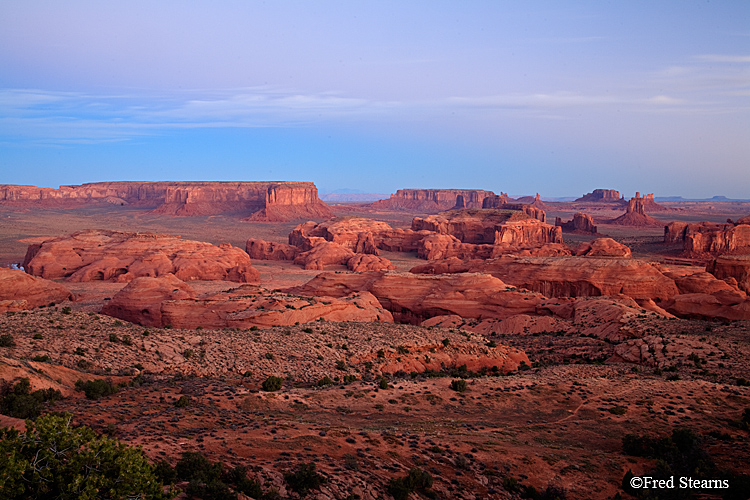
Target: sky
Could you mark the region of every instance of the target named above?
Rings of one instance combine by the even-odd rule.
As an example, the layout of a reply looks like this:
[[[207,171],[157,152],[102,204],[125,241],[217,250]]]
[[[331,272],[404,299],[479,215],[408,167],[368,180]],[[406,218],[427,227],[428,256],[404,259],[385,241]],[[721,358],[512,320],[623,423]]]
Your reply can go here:
[[[388,194],[402,188],[477,188],[518,195],[539,193],[544,197],[579,196],[596,188],[617,189],[627,197],[638,191],[662,196],[750,198],[750,2],[743,0],[709,1],[410,0],[350,1],[317,0],[231,1],[0,1],[0,183],[46,186],[117,180],[290,180],[315,182],[322,193],[345,189]]]

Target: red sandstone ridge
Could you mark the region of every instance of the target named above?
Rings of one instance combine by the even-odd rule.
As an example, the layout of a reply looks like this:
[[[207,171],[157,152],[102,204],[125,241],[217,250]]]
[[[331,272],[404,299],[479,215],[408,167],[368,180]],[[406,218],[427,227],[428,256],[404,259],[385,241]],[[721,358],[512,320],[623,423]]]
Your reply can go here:
[[[71,292],[64,286],[54,282],[31,276],[22,271],[5,268],[0,268],[0,312],[27,309],[73,299]]]
[[[724,280],[734,280],[737,284],[738,288],[750,294],[750,255],[721,255],[707,266],[707,271],[719,279]]]
[[[544,301],[544,296],[526,291],[517,291],[496,278],[486,274],[470,273],[430,276],[390,272],[375,272],[356,274],[340,274],[327,272],[320,274],[304,285],[291,290],[302,295],[343,297],[353,293],[367,291],[373,294],[384,308],[390,311],[396,321],[418,324],[432,317],[456,314],[464,318],[489,318],[502,319],[521,313],[533,314],[540,303]]]
[[[598,257],[631,257],[631,252],[630,248],[610,238],[597,238],[590,242],[582,243],[576,248],[575,253],[576,256]]]
[[[129,233],[101,230],[87,230],[29,246],[23,266],[29,274],[50,279],[65,279],[72,282],[105,280],[109,281],[126,282],[138,277],[147,276],[151,277],[172,274],[183,280],[221,280],[250,283],[259,281],[259,272],[252,266],[249,256],[242,250],[225,243],[217,247],[209,243],[186,240],[169,235]]]
[[[682,243],[684,254],[693,257],[703,257],[709,255],[732,254],[750,254],[750,223],[741,219],[736,223],[730,222],[719,224],[704,222],[697,224],[690,224],[682,222],[673,222],[666,226],[664,240],[665,244]]]
[[[661,226],[663,223],[649,216],[645,212],[645,199],[641,197],[638,191],[635,196],[629,200],[626,213],[619,217],[611,221],[611,224],[630,226]],[[653,202],[653,194],[652,194],[646,196],[646,200],[650,198]]]
[[[319,199],[317,189],[313,183],[307,182],[104,182],[70,186],[62,186],[58,189],[11,185],[0,185],[0,203],[42,206],[67,206],[93,202],[132,205],[153,208],[154,212],[182,216],[209,215],[225,213],[245,214],[252,221],[285,221],[297,218],[328,218],[333,215],[328,206]]]
[[[154,278],[139,278],[134,280],[114,296],[110,302],[103,308],[102,313],[146,326],[162,326],[170,325],[176,328],[241,328],[283,326],[323,319],[327,321],[393,322],[390,312],[384,310],[372,294],[365,292],[339,298],[327,297],[300,297],[285,293],[271,292],[255,285],[243,285],[238,288],[211,295],[196,297],[193,289],[171,275]]]
[[[560,217],[556,217],[555,226],[560,226],[563,232],[593,234],[597,234],[597,227],[593,222],[593,218],[589,215],[578,211],[574,216],[572,220],[564,223]]]
[[[400,189],[388,199],[376,201],[369,206],[375,209],[398,210],[415,211],[429,213],[434,213],[455,208],[482,208],[482,204],[485,197],[494,196],[494,192],[481,190],[441,189]]]

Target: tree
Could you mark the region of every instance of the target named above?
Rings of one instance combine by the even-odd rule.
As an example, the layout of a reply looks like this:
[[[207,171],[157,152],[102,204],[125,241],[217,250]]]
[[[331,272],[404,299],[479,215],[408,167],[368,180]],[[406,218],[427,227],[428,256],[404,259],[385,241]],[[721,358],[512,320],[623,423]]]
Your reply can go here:
[[[133,448],[105,436],[99,436],[87,426],[73,427],[71,414],[40,416],[36,422],[27,421],[25,434],[10,428],[0,428],[0,498],[11,500],[31,499],[92,500],[138,499],[143,500],[170,499],[173,495],[163,493],[163,487],[154,474],[153,468],[140,448]]]

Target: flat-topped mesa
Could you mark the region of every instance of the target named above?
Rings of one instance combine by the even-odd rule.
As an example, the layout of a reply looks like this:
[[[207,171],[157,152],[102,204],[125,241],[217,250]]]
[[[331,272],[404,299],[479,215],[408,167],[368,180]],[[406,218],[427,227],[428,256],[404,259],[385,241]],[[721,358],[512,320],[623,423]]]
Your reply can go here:
[[[327,205],[318,198],[317,188],[310,182],[180,182],[176,181],[150,182],[121,181],[62,186],[58,189],[30,186],[0,185],[0,202],[14,204],[30,204],[55,207],[95,202],[153,208],[155,213],[160,213],[181,216],[210,215],[232,213],[248,215],[248,220],[261,221],[283,221],[295,218],[327,218],[333,215]]]
[[[681,222],[673,222],[664,227],[664,244],[682,243],[684,255],[695,257],[714,255],[730,254],[735,255],[750,254],[750,220],[743,218],[734,223],[730,221],[719,224],[708,222],[692,224]]]
[[[625,203],[618,190],[600,189],[596,189],[592,192],[586,194],[580,198],[576,199],[575,202],[588,202],[611,203]]]
[[[509,209],[453,210],[425,217],[415,217],[412,222],[412,230],[417,231],[425,230],[453,236],[463,243],[500,245],[507,243],[533,246],[548,243],[562,243],[561,230],[546,224],[528,214],[523,208],[529,205],[518,205],[515,210]]]
[[[457,207],[462,208],[481,208],[484,199],[489,196],[496,196],[492,191],[465,189],[400,189],[388,199],[374,202],[370,206],[377,209],[404,210],[406,211],[439,212]]]
[[[653,201],[653,193],[644,198],[640,196],[640,192],[636,192],[636,195],[628,201],[626,213],[619,217],[611,221],[612,224],[630,226],[659,226],[664,224],[662,222],[649,216],[645,212],[646,199]]]

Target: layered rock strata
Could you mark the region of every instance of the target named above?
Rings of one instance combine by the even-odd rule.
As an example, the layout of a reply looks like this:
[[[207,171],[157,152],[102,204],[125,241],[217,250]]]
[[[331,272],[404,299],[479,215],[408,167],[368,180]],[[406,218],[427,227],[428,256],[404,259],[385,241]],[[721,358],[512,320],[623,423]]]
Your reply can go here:
[[[707,222],[692,224],[681,222],[672,222],[665,227],[664,240],[666,244],[682,243],[684,254],[693,257],[704,257],[708,255],[735,254],[750,254],[750,222],[740,219],[737,223],[731,222],[719,224]]]
[[[0,312],[9,311],[15,311],[34,308],[73,299],[72,293],[63,285],[44,279],[28,275],[24,271],[5,268],[0,268]]]
[[[152,277],[173,274],[183,280],[222,280],[249,283],[259,282],[259,273],[252,265],[247,253],[226,243],[216,246],[209,243],[187,240],[175,236],[146,233],[131,233],[101,230],[87,230],[29,246],[23,265],[24,269],[30,274],[48,279],[64,279],[71,282],[90,281],[106,281],[127,282],[142,276]]]
[[[556,217],[555,226],[560,226],[563,232],[591,234],[597,234],[597,226],[594,224],[593,219],[590,215],[580,212],[574,214],[573,219],[564,223],[560,217]]]
[[[369,206],[373,208],[380,209],[414,211],[429,213],[443,211],[455,208],[482,208],[483,199],[489,196],[495,196],[494,192],[481,190],[445,189],[402,189],[391,195],[389,199],[376,201]]]

